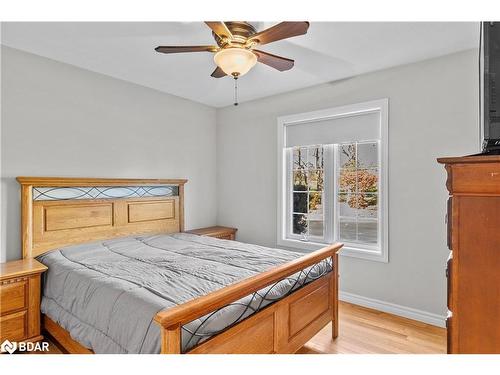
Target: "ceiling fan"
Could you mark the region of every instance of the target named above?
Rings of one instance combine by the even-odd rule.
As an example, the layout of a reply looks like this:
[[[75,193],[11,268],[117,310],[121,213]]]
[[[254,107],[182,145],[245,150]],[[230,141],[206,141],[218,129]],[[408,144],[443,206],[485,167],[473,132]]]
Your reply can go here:
[[[228,75],[236,79],[245,74],[258,62],[262,63],[281,71],[290,70],[294,65],[294,60],[254,49],[258,46],[301,35],[306,34],[309,27],[309,22],[282,22],[262,31],[258,32],[250,23],[242,21],[231,21],[225,22],[217,21],[205,22],[210,29],[217,45],[189,46],[161,46],[154,48],[158,52],[167,54],[174,53],[197,52],[208,52],[215,53],[214,58],[217,67],[211,75],[215,78],[220,78]]]

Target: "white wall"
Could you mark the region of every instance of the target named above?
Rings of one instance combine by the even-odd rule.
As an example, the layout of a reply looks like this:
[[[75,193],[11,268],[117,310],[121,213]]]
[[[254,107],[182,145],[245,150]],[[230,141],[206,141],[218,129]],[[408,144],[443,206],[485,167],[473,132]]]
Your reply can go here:
[[[437,314],[445,314],[445,288],[444,265],[447,256],[444,219],[446,197],[444,169],[434,161],[437,156],[470,154],[478,150],[477,114],[477,51],[469,51],[258,100],[218,110],[146,88],[2,46],[1,138],[2,192],[1,261],[20,258],[20,212],[19,190],[15,177],[19,175],[49,175],[102,177],[189,178],[186,188],[186,227],[191,228],[216,224],[237,226],[239,240],[276,247],[277,138],[276,117],[382,98],[389,97],[389,259],[388,264],[343,257],[341,261],[341,289],[346,292]]]
[[[382,98],[389,98],[389,264],[345,257],[340,258],[341,291],[365,297],[441,315],[445,314],[446,288],[444,266],[447,256],[444,216],[447,195],[444,168],[436,162],[436,157],[463,155],[478,152],[478,96],[477,51],[471,50],[443,57],[363,75],[353,78],[240,104],[238,107],[228,107],[217,111],[217,160],[218,224],[239,227],[238,240],[276,247],[277,161],[277,117]]]
[[[123,177],[138,178],[187,178],[186,193],[186,228],[214,225],[216,220],[215,109],[170,95],[17,50],[2,46],[1,139],[2,229],[0,261],[20,258],[20,206],[19,187],[14,177],[22,175],[43,176]]]

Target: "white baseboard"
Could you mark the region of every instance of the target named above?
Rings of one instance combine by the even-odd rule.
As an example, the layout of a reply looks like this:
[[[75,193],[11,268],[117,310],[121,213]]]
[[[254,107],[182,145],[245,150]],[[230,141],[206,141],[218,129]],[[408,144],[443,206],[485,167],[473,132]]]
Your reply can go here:
[[[339,300],[369,308],[419,321],[436,326],[445,328],[446,324],[446,316],[444,316],[408,307],[395,304],[358,295],[346,292],[339,291]]]

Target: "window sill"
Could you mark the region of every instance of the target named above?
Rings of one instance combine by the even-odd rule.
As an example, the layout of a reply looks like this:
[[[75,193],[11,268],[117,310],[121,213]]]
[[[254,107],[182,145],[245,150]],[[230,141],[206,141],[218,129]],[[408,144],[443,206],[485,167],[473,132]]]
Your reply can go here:
[[[350,246],[345,245],[341,250],[339,254],[345,256],[362,259],[386,263],[388,263],[388,251],[377,251],[369,250],[361,248],[357,248]]]
[[[376,251],[359,248],[357,248],[350,246],[345,246],[340,250],[339,255],[356,258],[387,263],[388,261],[387,251],[383,252]],[[296,249],[302,252],[307,252],[317,250],[329,245],[325,243],[320,243],[309,241],[305,241],[290,239],[278,239],[277,245],[289,248]]]

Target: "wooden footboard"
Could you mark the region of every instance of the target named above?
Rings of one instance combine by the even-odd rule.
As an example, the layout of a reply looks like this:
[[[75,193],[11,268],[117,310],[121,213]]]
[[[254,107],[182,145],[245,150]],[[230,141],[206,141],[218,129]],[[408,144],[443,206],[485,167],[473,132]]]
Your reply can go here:
[[[258,353],[294,353],[328,323],[332,321],[332,339],[338,336],[338,258],[337,251],[341,248],[342,244],[334,244],[278,267],[183,304],[158,313],[154,320],[161,325],[161,352],[165,354],[181,354],[181,330],[183,325],[214,311],[298,272],[327,258],[332,258],[333,271],[296,291],[221,333],[216,335],[193,348],[187,353],[241,353],[245,354]]]

